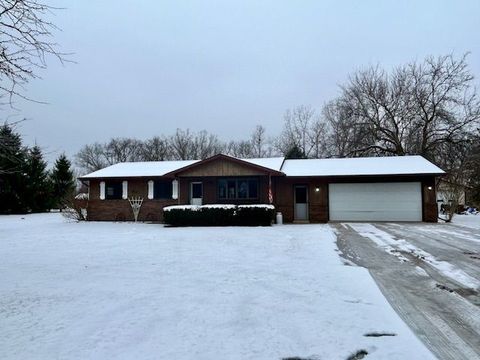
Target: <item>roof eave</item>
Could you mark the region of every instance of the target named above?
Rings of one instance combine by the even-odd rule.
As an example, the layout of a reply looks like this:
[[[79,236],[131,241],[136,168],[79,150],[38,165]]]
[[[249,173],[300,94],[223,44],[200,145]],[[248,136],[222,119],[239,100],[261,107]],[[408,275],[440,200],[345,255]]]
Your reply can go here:
[[[315,178],[319,177],[323,178],[334,177],[376,177],[395,176],[399,177],[406,176],[442,176],[447,174],[443,172],[441,173],[413,173],[407,174],[403,173],[397,174],[399,173],[389,174],[341,174],[333,175],[335,174],[321,175],[285,175],[288,177],[297,177],[302,178],[315,177]]]
[[[170,172],[165,174],[164,176],[177,176],[181,173],[193,168],[197,167],[222,158],[260,170],[270,175],[277,176],[286,176],[285,173],[269,168],[259,165],[251,163],[247,161],[226,155],[222,154],[218,154],[208,158],[183,167]]]

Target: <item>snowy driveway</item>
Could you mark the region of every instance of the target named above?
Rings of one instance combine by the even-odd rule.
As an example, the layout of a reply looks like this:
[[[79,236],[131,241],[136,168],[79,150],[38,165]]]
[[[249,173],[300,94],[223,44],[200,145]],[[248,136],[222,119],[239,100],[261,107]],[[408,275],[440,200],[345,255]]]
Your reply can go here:
[[[466,224],[433,224],[411,223],[400,224],[386,223],[370,224],[362,223],[340,224],[333,225],[337,230],[339,247],[347,258],[368,269],[394,308],[433,352],[441,359],[480,359],[480,217],[476,218],[471,217]],[[466,219],[458,218],[459,223]]]
[[[352,355],[368,352],[367,359],[434,359],[432,355],[391,307],[367,271],[360,267],[346,265],[338,253],[335,234],[329,225],[291,225],[260,228],[164,228],[160,225],[124,223],[67,223],[57,213],[25,216],[0,216],[0,359],[243,359],[280,359],[294,357],[313,359],[345,360]]]

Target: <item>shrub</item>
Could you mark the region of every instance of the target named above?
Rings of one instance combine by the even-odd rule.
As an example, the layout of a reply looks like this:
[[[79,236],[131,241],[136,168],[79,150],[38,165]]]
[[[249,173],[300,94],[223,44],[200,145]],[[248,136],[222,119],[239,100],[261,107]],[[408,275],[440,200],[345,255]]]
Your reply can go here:
[[[274,214],[275,210],[273,205],[241,205],[237,207],[236,216],[236,220],[238,225],[245,226],[270,226],[274,218]]]
[[[83,221],[87,220],[88,194],[78,194],[77,196],[73,196],[71,193],[70,195],[64,198],[59,205],[61,210],[62,215],[68,219],[78,221]]]
[[[164,222],[169,225],[174,226],[270,226],[273,219],[274,211],[273,205],[215,205],[193,206],[188,205],[186,206],[170,206],[164,208]]]

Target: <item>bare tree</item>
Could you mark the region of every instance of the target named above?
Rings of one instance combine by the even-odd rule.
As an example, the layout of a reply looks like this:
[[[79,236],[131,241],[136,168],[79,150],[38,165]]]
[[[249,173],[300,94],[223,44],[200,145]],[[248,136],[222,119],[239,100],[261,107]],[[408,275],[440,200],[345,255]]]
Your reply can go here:
[[[8,96],[11,104],[14,95],[25,98],[17,88],[21,88],[31,80],[39,77],[36,70],[46,68],[46,58],[50,55],[64,63],[66,54],[59,52],[57,44],[52,41],[53,31],[57,29],[55,25],[47,19],[55,9],[39,0],[0,0],[0,96]]]
[[[361,134],[349,142],[354,145],[349,155],[378,154],[403,155],[408,154],[420,154],[438,162],[447,154],[440,152],[446,143],[453,145],[467,141],[472,131],[480,119],[480,104],[472,83],[473,77],[468,70],[465,55],[457,60],[451,55],[434,58],[427,58],[422,64],[414,63],[398,67],[390,74],[377,67],[355,73],[346,85],[342,87],[342,94],[336,104],[342,107],[339,112],[349,117],[351,125],[356,128],[354,135]]]
[[[455,145],[463,143],[469,139],[472,132],[479,125],[480,115],[480,101],[473,85],[473,77],[468,68],[465,55],[457,60],[451,55],[436,58],[428,57],[423,64],[412,63],[408,68],[408,72],[412,79],[412,94],[415,105],[415,131],[411,133],[416,136],[414,151],[429,157],[438,161],[443,155],[436,150],[443,145],[448,144]]]
[[[327,125],[324,121],[318,118],[311,124],[308,134],[308,138],[311,150],[310,157],[317,158],[324,157],[327,153],[327,143],[328,129]]]
[[[243,140],[239,140],[241,141],[231,141],[227,144],[226,149],[226,153],[232,156],[240,158],[253,158],[254,156],[254,150],[251,141]]]
[[[143,161],[159,161],[168,160],[172,157],[172,153],[171,146],[168,139],[163,136],[156,136],[151,139],[145,141],[142,145],[140,149],[140,156]]]
[[[366,127],[362,126],[357,126],[355,119],[349,110],[348,106],[345,107],[341,99],[337,99],[331,101],[325,105],[322,111],[322,116],[325,121],[326,128],[325,153],[326,157],[346,157],[353,153],[364,140],[365,136],[370,136],[366,132]]]
[[[391,76],[377,67],[361,71],[353,75],[347,85],[343,87],[343,92],[341,100],[342,105],[346,107],[348,112],[352,118],[354,126],[365,136],[359,138],[360,142],[355,144],[357,146],[353,151],[352,155],[373,154],[387,154],[406,155],[406,143],[410,135],[411,125],[414,118],[414,113],[410,104],[411,95],[409,83],[404,68],[396,69]]]
[[[193,135],[192,140],[191,153],[189,157],[191,159],[204,159],[209,157],[221,153],[225,149],[225,145],[219,140],[217,136],[213,134],[209,134],[207,131],[203,130]]]
[[[267,146],[266,141],[267,143],[266,134],[266,130],[263,126],[259,125],[257,125],[252,133],[251,138],[252,153],[253,157],[260,158],[265,157],[267,153]]]
[[[203,159],[222,152],[225,150],[225,144],[219,140],[217,136],[213,134],[210,134],[204,130],[197,133],[189,131],[189,129],[185,130],[177,129],[174,135],[169,138],[172,151],[172,158],[181,160],[194,159]]]
[[[108,164],[114,164],[120,162],[138,161],[142,159],[141,156],[142,144],[139,140],[127,138],[112,138],[104,147],[104,154],[107,160]]]
[[[301,105],[285,112],[284,119],[284,127],[280,136],[275,142],[275,146],[281,153],[286,154],[294,147],[298,148],[306,157],[320,157],[324,155],[326,149],[325,142],[327,135],[327,128],[322,119],[318,116],[312,107]]]
[[[172,154],[174,159],[184,160],[188,160],[193,151],[193,136],[189,129],[185,130],[177,129],[174,135],[172,135],[170,139],[170,143],[172,148]]]
[[[76,163],[83,171],[88,172],[92,172],[103,168],[111,164],[107,160],[105,153],[104,145],[97,143],[92,144],[83,146],[81,150],[75,155]]]

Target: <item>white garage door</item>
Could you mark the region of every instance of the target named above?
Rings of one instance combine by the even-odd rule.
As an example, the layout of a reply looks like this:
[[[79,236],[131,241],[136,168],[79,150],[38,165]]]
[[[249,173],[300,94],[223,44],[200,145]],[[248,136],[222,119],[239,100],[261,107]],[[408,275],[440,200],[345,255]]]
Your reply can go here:
[[[329,208],[330,220],[335,221],[422,221],[422,203],[421,186],[420,182],[403,182],[401,183],[344,183],[329,184]]]

